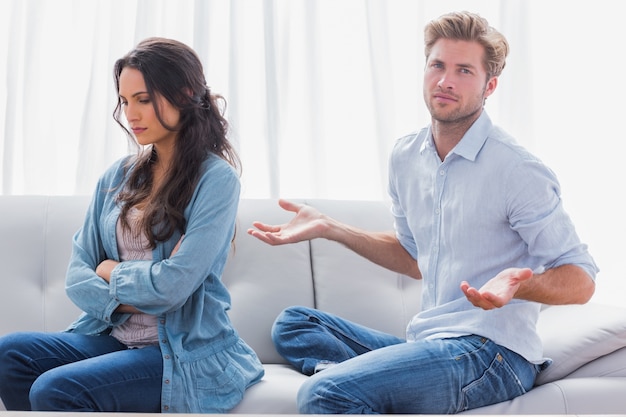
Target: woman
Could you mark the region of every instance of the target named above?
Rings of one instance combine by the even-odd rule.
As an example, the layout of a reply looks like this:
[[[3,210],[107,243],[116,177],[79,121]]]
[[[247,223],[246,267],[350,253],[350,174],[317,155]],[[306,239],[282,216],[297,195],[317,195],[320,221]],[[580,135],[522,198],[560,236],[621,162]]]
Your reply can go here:
[[[125,157],[110,167],[100,179],[81,230],[75,236],[66,281],[67,294],[84,313],[63,333],[16,333],[0,338],[0,396],[8,410],[217,413],[229,411],[240,401],[246,388],[262,379],[263,369],[256,355],[237,334],[227,315],[231,297],[220,279],[234,234],[240,187],[237,155],[226,137],[227,125],[219,106],[222,97],[211,94],[204,79],[202,64],[194,51],[178,41],[150,37],[114,64],[114,74],[119,100],[113,116],[140,148],[136,155]]]

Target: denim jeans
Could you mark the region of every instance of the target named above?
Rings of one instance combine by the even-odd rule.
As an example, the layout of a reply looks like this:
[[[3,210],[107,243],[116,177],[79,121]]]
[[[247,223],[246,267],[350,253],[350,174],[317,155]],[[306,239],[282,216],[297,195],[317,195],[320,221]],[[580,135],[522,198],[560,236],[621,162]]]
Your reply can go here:
[[[280,354],[304,374],[313,375],[303,384],[298,393],[298,408],[301,413],[316,414],[401,414],[450,414],[511,399],[525,393],[533,387],[539,368],[517,354],[478,335],[411,342],[370,329],[327,313],[305,307],[292,307],[283,311],[274,323],[272,338]],[[338,363],[320,372],[312,374],[318,362]]]
[[[0,397],[8,410],[139,412],[160,412],[162,368],[162,358],[158,345],[139,349],[129,349],[110,335],[91,336],[69,333],[19,332],[0,337]]]

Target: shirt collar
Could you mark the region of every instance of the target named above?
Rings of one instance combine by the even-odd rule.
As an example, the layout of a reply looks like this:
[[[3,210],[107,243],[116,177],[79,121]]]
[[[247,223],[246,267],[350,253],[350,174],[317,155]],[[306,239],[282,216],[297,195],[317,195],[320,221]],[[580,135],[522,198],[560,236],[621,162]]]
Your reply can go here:
[[[470,161],[474,161],[486,141],[487,137],[493,126],[490,118],[484,109],[481,114],[464,135],[459,143],[455,146],[451,152],[456,154]],[[432,134],[432,125],[428,127],[427,136],[420,149],[420,154],[427,150],[435,150],[434,140]]]

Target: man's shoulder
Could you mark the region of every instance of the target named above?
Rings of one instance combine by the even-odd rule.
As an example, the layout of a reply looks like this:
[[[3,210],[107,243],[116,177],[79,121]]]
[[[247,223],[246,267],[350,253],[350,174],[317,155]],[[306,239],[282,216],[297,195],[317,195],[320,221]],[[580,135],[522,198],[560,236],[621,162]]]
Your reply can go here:
[[[396,153],[408,150],[412,148],[420,149],[426,138],[429,131],[428,126],[419,130],[412,132],[401,137],[397,139],[395,143],[393,152]]]
[[[487,137],[484,148],[485,152],[496,152],[500,158],[511,158],[517,160],[539,160],[536,156],[523,145],[516,140],[517,139],[499,126],[494,125]]]
[[[429,127],[424,127],[420,129],[409,133],[408,133],[401,137],[396,140],[396,143],[406,143],[418,141],[424,141],[422,140],[426,137],[428,130],[429,132]]]

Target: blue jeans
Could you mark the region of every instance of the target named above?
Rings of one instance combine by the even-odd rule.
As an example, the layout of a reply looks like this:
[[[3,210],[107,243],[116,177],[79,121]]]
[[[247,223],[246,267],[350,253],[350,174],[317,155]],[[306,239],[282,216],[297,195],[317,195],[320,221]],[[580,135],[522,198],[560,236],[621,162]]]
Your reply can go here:
[[[158,345],[139,349],[129,349],[110,335],[90,336],[68,333],[19,332],[0,337],[0,397],[8,410],[131,412],[160,412],[162,368],[162,358]]]
[[[324,312],[306,307],[290,307],[282,312],[273,324],[272,337],[279,353],[304,374],[312,375],[300,388],[297,401],[300,413],[311,414],[450,414],[511,399],[525,393],[533,387],[539,368],[517,354],[482,337],[475,335],[442,339],[407,342],[397,337],[376,331]],[[315,367],[320,362],[338,363],[313,375]]]

